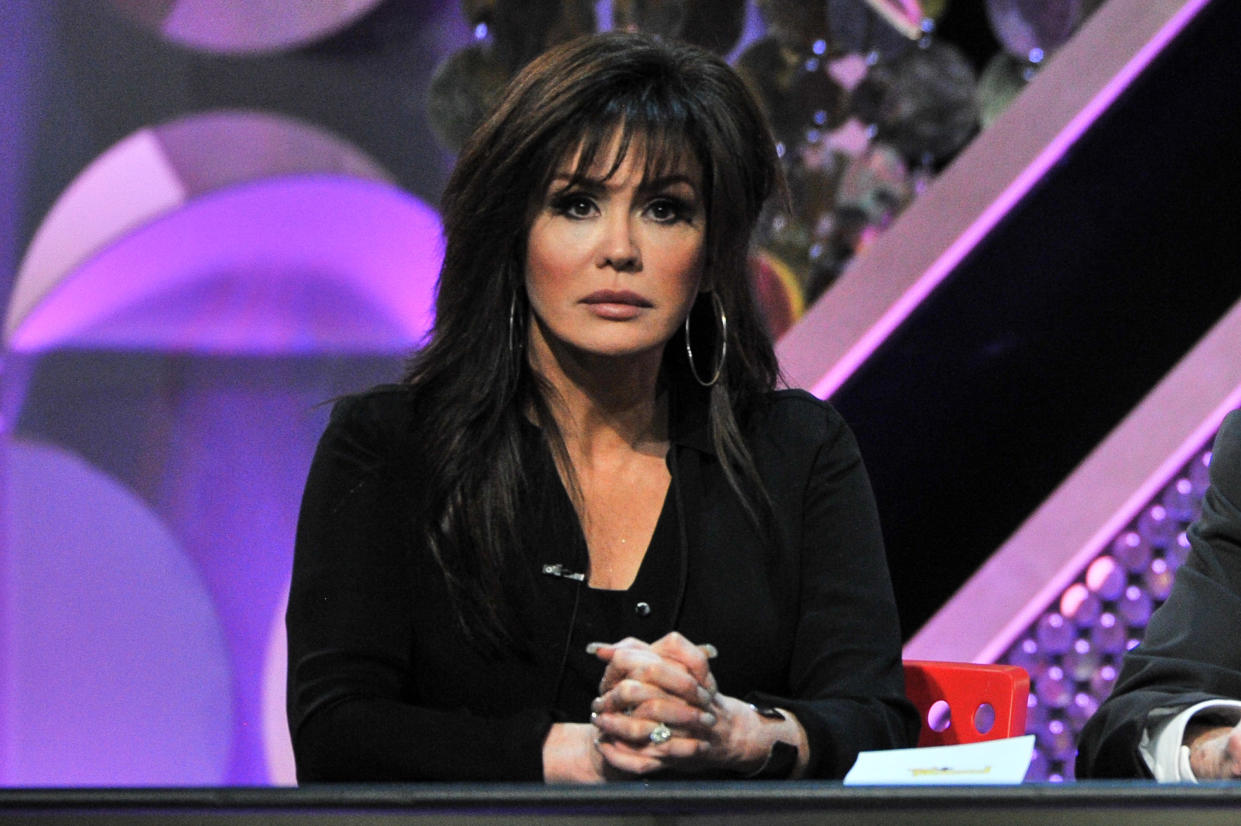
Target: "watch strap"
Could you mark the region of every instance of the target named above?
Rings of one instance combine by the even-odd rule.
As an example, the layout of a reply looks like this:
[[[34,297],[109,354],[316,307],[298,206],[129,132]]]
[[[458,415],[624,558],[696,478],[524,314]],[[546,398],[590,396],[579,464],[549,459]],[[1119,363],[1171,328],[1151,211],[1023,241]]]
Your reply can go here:
[[[776,741],[772,746],[763,764],[754,772],[745,776],[749,779],[789,779],[795,769],[799,751],[795,745],[782,741]]]

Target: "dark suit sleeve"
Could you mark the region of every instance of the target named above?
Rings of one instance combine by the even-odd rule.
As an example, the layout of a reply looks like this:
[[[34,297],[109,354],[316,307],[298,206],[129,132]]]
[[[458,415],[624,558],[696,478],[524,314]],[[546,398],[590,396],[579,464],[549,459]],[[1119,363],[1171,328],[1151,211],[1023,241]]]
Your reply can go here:
[[[1241,410],[1229,413],[1216,436],[1210,470],[1210,485],[1203,501],[1202,514],[1188,530],[1192,553],[1178,572],[1170,598],[1153,614],[1142,643],[1127,654],[1114,691],[1084,728],[1079,741],[1076,775],[1080,778],[1150,777],[1150,773],[1137,748],[1155,710],[1180,710],[1201,701],[1222,698],[1241,700],[1241,647],[1236,642],[1241,623]]]
[[[764,702],[792,710],[807,732],[811,757],[809,777],[840,778],[849,770],[860,751],[914,746],[918,732],[918,716],[905,698],[898,616],[890,581],[876,506],[866,471],[852,433],[834,410],[824,406],[812,469],[803,496],[799,610],[790,675],[793,698],[762,697]]]
[[[412,656],[415,634],[436,634],[434,628],[415,628],[410,605],[420,591],[410,564],[409,534],[405,527],[417,491],[406,470],[393,465],[402,431],[391,412],[400,409],[400,394],[376,392],[338,403],[312,463],[300,512],[288,612],[288,715],[299,781],[454,780],[542,780],[542,743],[552,722],[550,711],[530,710],[503,718],[481,718],[463,710],[422,707],[408,701],[417,663]]]

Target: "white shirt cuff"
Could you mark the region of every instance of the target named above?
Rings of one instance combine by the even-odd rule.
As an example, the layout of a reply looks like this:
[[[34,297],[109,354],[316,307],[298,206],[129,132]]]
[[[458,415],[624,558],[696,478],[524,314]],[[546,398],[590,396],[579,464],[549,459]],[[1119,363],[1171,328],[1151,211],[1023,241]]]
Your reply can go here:
[[[1148,726],[1139,745],[1139,751],[1155,779],[1160,782],[1181,782],[1196,783],[1197,779],[1190,768],[1188,747],[1182,745],[1185,729],[1191,718],[1201,712],[1209,710],[1231,715],[1241,721],[1241,700],[1206,700],[1169,716],[1161,716],[1160,712],[1169,713],[1169,709],[1156,709],[1149,717],[1156,721]]]

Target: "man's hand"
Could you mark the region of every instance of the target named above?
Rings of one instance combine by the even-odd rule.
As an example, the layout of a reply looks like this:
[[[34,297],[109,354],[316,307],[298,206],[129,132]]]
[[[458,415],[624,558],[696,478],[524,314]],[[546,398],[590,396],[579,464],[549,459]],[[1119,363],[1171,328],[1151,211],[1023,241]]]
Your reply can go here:
[[[1196,777],[1201,780],[1218,779],[1241,779],[1241,722],[1232,727],[1191,722],[1186,727],[1183,743],[1190,748],[1190,765]]]

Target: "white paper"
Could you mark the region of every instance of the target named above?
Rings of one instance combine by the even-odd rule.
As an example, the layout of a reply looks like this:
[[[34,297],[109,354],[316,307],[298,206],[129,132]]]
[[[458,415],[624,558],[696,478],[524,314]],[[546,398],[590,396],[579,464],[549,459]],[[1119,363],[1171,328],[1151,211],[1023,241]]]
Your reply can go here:
[[[927,784],[932,785],[1017,784],[1023,781],[1033,755],[1034,734],[1017,737],[960,745],[862,752],[843,781],[845,785]]]

